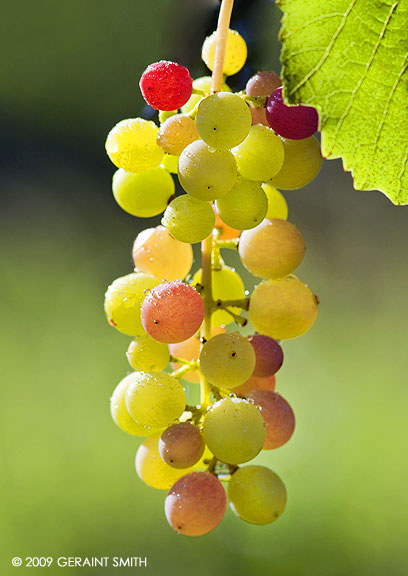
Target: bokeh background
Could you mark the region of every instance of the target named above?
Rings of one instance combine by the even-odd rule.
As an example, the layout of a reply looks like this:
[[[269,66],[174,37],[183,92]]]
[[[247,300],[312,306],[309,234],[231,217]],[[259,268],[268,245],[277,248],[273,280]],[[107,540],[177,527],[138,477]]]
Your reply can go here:
[[[1,0],[0,156],[1,176],[0,244],[1,414],[1,574],[24,572],[27,568],[11,568],[12,556],[148,556],[148,568],[138,568],[149,575],[223,575],[276,574],[280,576],[401,576],[408,571],[407,361],[408,323],[407,288],[408,210],[395,207],[379,192],[355,192],[339,161],[326,162],[317,180],[301,191],[286,193],[291,218],[305,234],[309,252],[298,274],[321,297],[320,315],[314,328],[304,337],[285,343],[286,363],[279,374],[278,389],[294,407],[298,427],[289,445],[257,459],[272,468],[286,481],[289,497],[286,513],[274,524],[263,528],[244,524],[229,510],[223,523],[211,534],[195,540],[176,535],[168,526],[163,513],[164,492],[152,490],[141,483],[134,472],[134,456],[139,441],[118,431],[109,417],[109,394],[129,369],[124,355],[129,339],[109,327],[103,315],[103,293],[113,278],[131,272],[130,248],[138,231],[160,220],[139,221],[120,210],[111,196],[110,182],[114,169],[104,154],[105,135],[119,119],[146,114],[137,83],[146,65],[159,59],[174,59],[189,67],[195,77],[206,73],[199,56],[202,39],[215,27],[217,0],[59,0]],[[268,0],[237,1],[232,25],[246,37],[249,47],[248,66],[231,84],[239,89],[253,71],[279,66],[279,10]],[[118,573],[119,569],[65,568],[69,573]],[[62,571],[54,566],[46,570],[51,574]]]

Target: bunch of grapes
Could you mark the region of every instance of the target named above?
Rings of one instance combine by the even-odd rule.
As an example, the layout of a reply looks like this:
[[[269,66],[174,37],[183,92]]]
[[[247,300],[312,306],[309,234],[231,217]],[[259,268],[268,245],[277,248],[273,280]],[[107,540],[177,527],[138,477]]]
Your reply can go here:
[[[110,325],[133,338],[126,353],[133,370],[118,384],[111,398],[111,418],[125,433],[146,438],[136,452],[136,472],[144,483],[156,489],[169,491],[164,503],[168,523],[179,533],[191,536],[203,535],[216,527],[225,514],[227,498],[222,482],[228,483],[229,504],[238,517],[255,525],[275,522],[286,506],[286,489],[279,476],[264,466],[248,464],[261,450],[276,450],[291,438],[296,423],[291,406],[275,389],[275,375],[284,361],[281,341],[302,335],[313,325],[317,314],[317,297],[294,273],[305,255],[305,242],[298,228],[287,220],[287,204],[277,188],[288,190],[302,187],[316,177],[321,165],[320,145],[313,135],[317,128],[317,115],[313,108],[284,105],[280,79],[273,71],[261,72],[249,79],[244,92],[232,93],[224,78],[239,71],[246,61],[246,43],[237,32],[229,29],[223,68],[224,81],[220,91],[212,85],[211,76],[192,80],[186,67],[165,60],[150,65],[141,76],[140,88],[147,103],[159,111],[160,126],[141,118],[121,120],[107,136],[106,151],[118,169],[113,178],[113,195],[123,209],[136,217],[150,217],[163,213],[162,225],[144,230],[136,238],[132,249],[135,271],[114,281],[105,294],[105,311]],[[225,249],[237,249],[244,268],[261,280],[249,297],[237,271],[225,265],[220,252]],[[213,33],[203,43],[202,56],[209,69],[213,70],[218,32]],[[202,267],[192,275],[193,243],[202,242]],[[187,404],[186,391],[198,386],[201,394],[197,403]],[[241,327],[248,323],[254,334],[244,337]],[[175,197],[175,174],[184,192]]]

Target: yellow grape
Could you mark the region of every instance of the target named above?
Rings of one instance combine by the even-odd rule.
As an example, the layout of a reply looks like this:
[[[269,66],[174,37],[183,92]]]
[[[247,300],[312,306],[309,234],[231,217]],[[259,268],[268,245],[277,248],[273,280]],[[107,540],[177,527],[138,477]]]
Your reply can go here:
[[[275,218],[286,220],[288,216],[288,207],[285,199],[283,196],[275,187],[268,183],[262,183],[262,187],[267,197],[268,201],[268,208],[266,218],[270,219]]]
[[[229,29],[228,34],[226,53],[224,62],[223,73],[227,76],[235,75],[245,64],[247,56],[247,47],[245,41],[237,31]],[[213,70],[214,64],[217,36],[217,32],[214,32],[205,39],[202,48],[202,59],[210,70]]]
[[[261,181],[269,180],[279,172],[282,167],[284,160],[284,147],[280,138],[276,136],[272,129],[260,124],[252,126],[246,139],[240,144],[231,150],[235,157],[237,165],[238,171],[243,177],[250,180]]]
[[[272,177],[271,184],[276,187],[285,190],[299,189],[311,182],[318,174],[321,168],[322,162],[322,158],[319,141],[313,136],[305,139],[297,140],[282,139],[283,143],[285,156],[283,164],[279,172]]]
[[[253,228],[262,222],[267,212],[268,207],[268,203],[266,195],[262,188],[260,182],[255,182],[238,176],[233,187],[225,196],[218,199],[216,203],[217,210],[222,220],[228,225],[236,229],[245,230]]]
[[[258,332],[279,340],[294,338],[308,331],[315,322],[317,315],[317,299],[311,290],[297,278],[293,275],[282,278],[263,281],[256,287],[251,296],[249,311],[249,318],[255,328]]]
[[[215,220],[214,212],[210,204],[194,198],[188,194],[184,194],[173,199],[166,209],[162,219],[162,223],[173,237],[182,242],[191,243],[201,242],[211,234]]]
[[[164,154],[162,161],[160,165],[162,167],[172,174],[177,174],[178,172],[178,166],[179,156],[175,156],[170,154]]]
[[[138,336],[130,343],[126,355],[130,365],[136,371],[160,371],[165,369],[170,360],[170,353],[167,345],[155,340],[146,334],[147,335]]]

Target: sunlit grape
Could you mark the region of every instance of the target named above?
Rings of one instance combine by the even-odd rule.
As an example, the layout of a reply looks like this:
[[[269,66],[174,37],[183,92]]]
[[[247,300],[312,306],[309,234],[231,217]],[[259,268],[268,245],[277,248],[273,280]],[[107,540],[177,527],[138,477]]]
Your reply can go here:
[[[227,43],[226,52],[223,69],[223,73],[228,76],[234,75],[244,66],[247,56],[247,47],[245,41],[237,31],[229,29]],[[205,39],[202,48],[202,59],[210,70],[213,70],[214,64],[217,36],[217,32],[214,32]]]
[[[160,147],[168,154],[179,156],[186,146],[199,138],[195,120],[186,115],[178,114],[170,117],[160,126],[157,141]]]
[[[260,183],[243,178],[239,176],[236,181],[232,189],[223,197],[218,199],[216,203],[217,209],[221,219],[231,227],[242,230],[247,230],[255,227],[262,222],[267,212],[268,207],[268,203],[266,195]]]
[[[262,187],[267,197],[268,201],[268,208],[266,216],[267,219],[278,218],[286,220],[288,215],[288,207],[285,199],[283,196],[275,187],[268,183],[262,183]]]
[[[283,164],[284,158],[284,148],[281,139],[274,134],[273,130],[263,125],[259,124],[252,126],[246,139],[240,144],[232,149],[237,164],[238,172],[245,178],[250,180],[261,181],[269,180],[278,173]]]
[[[137,336],[129,345],[126,355],[129,363],[135,371],[159,371],[164,370],[168,364],[170,359],[170,353],[167,345],[157,341],[146,334],[141,336]]]
[[[313,136],[302,140],[296,140],[282,139],[285,153],[284,162],[280,170],[272,179],[271,184],[283,190],[289,190],[301,188],[310,183],[319,174],[322,164],[322,158],[319,141]]]
[[[113,194],[115,199],[121,208],[133,216],[142,217],[151,217],[160,214],[165,210],[170,198],[172,197],[175,191],[175,187],[173,179],[167,170],[161,167],[157,167],[150,171],[140,174],[134,174],[120,169],[114,174],[112,184]]]
[[[166,209],[162,219],[162,223],[173,237],[182,242],[191,243],[201,242],[211,234],[214,225],[215,219],[214,213],[210,204],[197,199],[187,194],[184,194],[173,199]]]

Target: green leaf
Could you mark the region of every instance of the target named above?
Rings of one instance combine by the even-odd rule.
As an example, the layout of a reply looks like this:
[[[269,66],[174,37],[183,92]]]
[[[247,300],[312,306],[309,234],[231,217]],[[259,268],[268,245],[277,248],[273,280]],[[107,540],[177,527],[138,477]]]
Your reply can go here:
[[[396,204],[408,204],[408,0],[279,0],[283,12],[281,38],[283,46],[281,56],[285,98],[288,103],[313,105],[319,112],[323,155],[328,158],[342,158],[344,169],[352,171],[355,189],[362,190],[378,189],[384,193]]]

